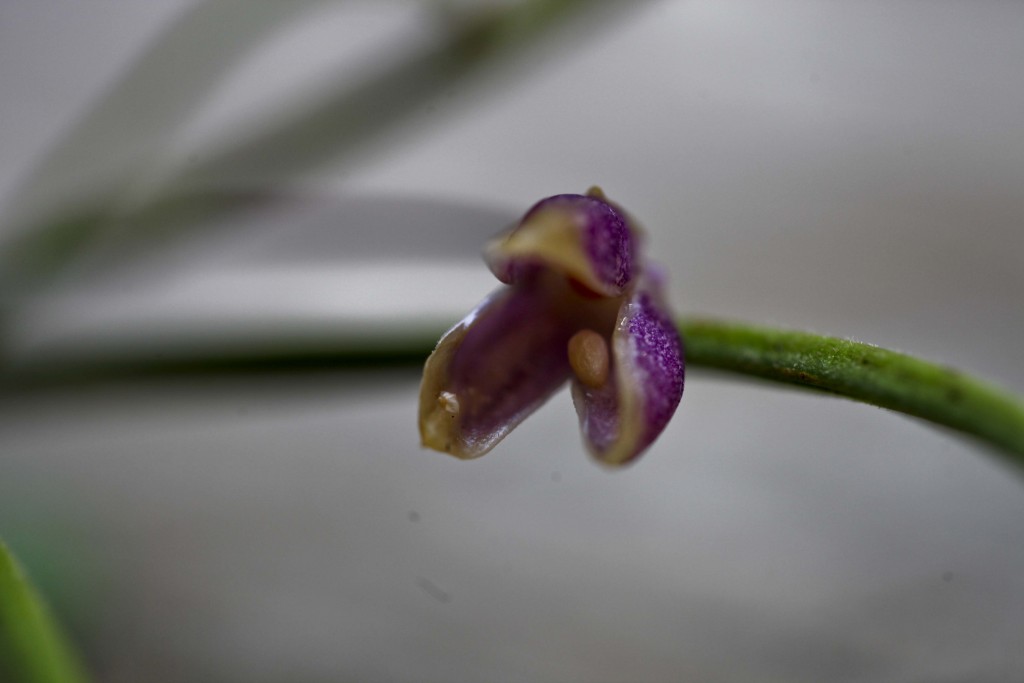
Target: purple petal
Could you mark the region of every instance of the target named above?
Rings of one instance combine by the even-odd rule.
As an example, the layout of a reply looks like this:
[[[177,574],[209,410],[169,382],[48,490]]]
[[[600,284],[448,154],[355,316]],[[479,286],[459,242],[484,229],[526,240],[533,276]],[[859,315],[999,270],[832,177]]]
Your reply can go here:
[[[661,296],[659,279],[646,274],[620,308],[618,322],[612,337],[612,355],[613,371],[606,385],[596,389],[588,387],[575,379],[573,383],[573,397],[579,417],[584,440],[594,456],[605,464],[620,465],[636,458],[658,437],[674,413],[682,396],[684,380],[684,360],[681,340]]]
[[[561,271],[597,294],[608,297],[621,295],[633,278],[636,267],[637,238],[624,212],[605,200],[599,190],[593,189],[589,195],[566,194],[553,196],[536,203],[513,230],[493,242],[485,252],[485,258],[496,277],[507,283],[517,283],[524,275],[539,266]]]
[[[534,278],[529,281],[498,290],[444,336],[426,363],[420,397],[420,431],[424,445],[466,459],[478,457],[492,449],[507,433],[541,405],[563,384],[570,373],[565,347],[573,331],[571,323],[552,298],[547,278]]]

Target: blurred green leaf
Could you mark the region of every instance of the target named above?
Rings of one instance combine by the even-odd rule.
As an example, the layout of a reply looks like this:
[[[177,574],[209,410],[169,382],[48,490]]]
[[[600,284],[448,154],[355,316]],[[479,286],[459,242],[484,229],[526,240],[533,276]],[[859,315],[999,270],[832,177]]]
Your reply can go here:
[[[14,197],[5,223],[12,232],[31,230],[33,226],[51,225],[57,237],[69,232],[82,241],[90,236],[85,227],[98,226],[135,180],[140,169],[150,163],[171,136],[239,60],[290,19],[325,0],[296,0],[288,2],[269,2],[262,0],[206,0],[185,11],[128,69],[90,111],[77,121],[42,161]],[[90,206],[94,208],[65,214],[73,206]]]
[[[4,543],[0,540],[0,680],[21,683],[84,683],[87,679],[83,668],[25,574]]]
[[[455,85],[479,81],[487,69],[513,56],[522,55],[541,38],[579,12],[610,6],[581,0],[528,0],[517,3],[451,13],[452,27],[440,44],[415,51],[396,65],[352,88],[327,89],[323,96],[221,148],[203,154],[203,159],[176,172],[143,197],[128,202],[125,192],[139,168],[133,164],[89,196],[37,221],[6,249],[0,264],[0,283],[7,295],[29,293],[52,279],[96,243],[132,242],[131,236],[145,238],[155,233],[164,235],[200,224],[208,225],[230,213],[253,206],[248,201],[204,201],[212,196],[272,197],[274,186],[327,162],[342,159],[361,150],[434,99],[450,94]],[[175,37],[144,60],[144,72],[152,78],[186,68],[161,66],[162,60],[177,56],[178,41]],[[245,16],[249,3],[236,1],[209,9],[210,21],[228,22],[235,11]],[[177,121],[187,110],[186,106],[210,86],[213,79],[198,79],[167,121]],[[96,127],[107,136],[113,105],[103,105],[82,127]],[[255,25],[233,49],[222,51],[223,65],[271,23]],[[134,75],[121,99],[132,101],[137,94]],[[211,188],[226,185],[244,188],[238,192],[211,192]],[[146,137],[142,149],[155,150],[152,139]],[[59,165],[63,155],[57,154],[47,166]],[[78,134],[68,149],[77,150]],[[192,69],[201,71],[207,67],[195,64]]]

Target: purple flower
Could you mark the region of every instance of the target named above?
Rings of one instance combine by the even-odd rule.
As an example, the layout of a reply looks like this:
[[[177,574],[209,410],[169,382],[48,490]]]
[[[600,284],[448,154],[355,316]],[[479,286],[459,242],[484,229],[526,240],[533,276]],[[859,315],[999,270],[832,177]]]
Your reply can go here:
[[[423,445],[467,460],[484,455],[569,379],[584,441],[596,460],[613,466],[629,462],[643,452],[661,433],[678,405],[683,390],[684,364],[681,340],[662,296],[663,276],[640,257],[640,235],[624,211],[606,199],[598,187],[584,195],[560,194],[540,201],[529,210],[517,226],[488,245],[484,257],[493,273],[505,284],[444,335],[426,363],[421,387],[419,423]]]

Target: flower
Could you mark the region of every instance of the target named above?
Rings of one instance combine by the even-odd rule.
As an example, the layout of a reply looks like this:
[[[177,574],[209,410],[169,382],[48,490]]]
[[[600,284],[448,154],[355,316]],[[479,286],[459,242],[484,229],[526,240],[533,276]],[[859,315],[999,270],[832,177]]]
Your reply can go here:
[[[660,271],[640,258],[640,234],[623,210],[606,199],[598,187],[581,194],[554,195],[535,204],[515,227],[486,246],[484,257],[493,274],[505,284],[444,335],[425,365],[420,397],[419,424],[423,445],[465,459],[481,457],[570,379],[583,440],[599,463],[621,465],[639,456],[660,434],[675,411],[683,392],[684,362],[681,340],[662,296],[664,278]]]

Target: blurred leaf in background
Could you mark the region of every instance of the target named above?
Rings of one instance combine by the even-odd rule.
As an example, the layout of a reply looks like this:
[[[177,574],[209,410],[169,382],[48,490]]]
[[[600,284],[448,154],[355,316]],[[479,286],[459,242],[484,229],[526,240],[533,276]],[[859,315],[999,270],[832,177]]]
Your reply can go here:
[[[164,144],[231,66],[271,31],[318,2],[271,3],[232,0],[201,3],[186,13],[120,81],[109,96],[60,143],[27,183],[28,190],[11,211],[10,242],[0,257],[0,282],[7,297],[36,290],[94,247],[157,242],[168,233],[211,223],[230,213],[272,200],[276,192],[309,170],[329,162],[336,164],[374,141],[458,83],[481,82],[486,70],[526,54],[543,37],[585,11],[622,11],[622,6],[573,0],[531,0],[456,8],[435,17],[441,39],[416,49],[354,87],[327,84],[310,102],[293,102],[268,120],[217,146],[195,155],[184,167],[167,169]],[[124,139],[124,120],[133,121]],[[153,87],[169,79],[171,88]]]

